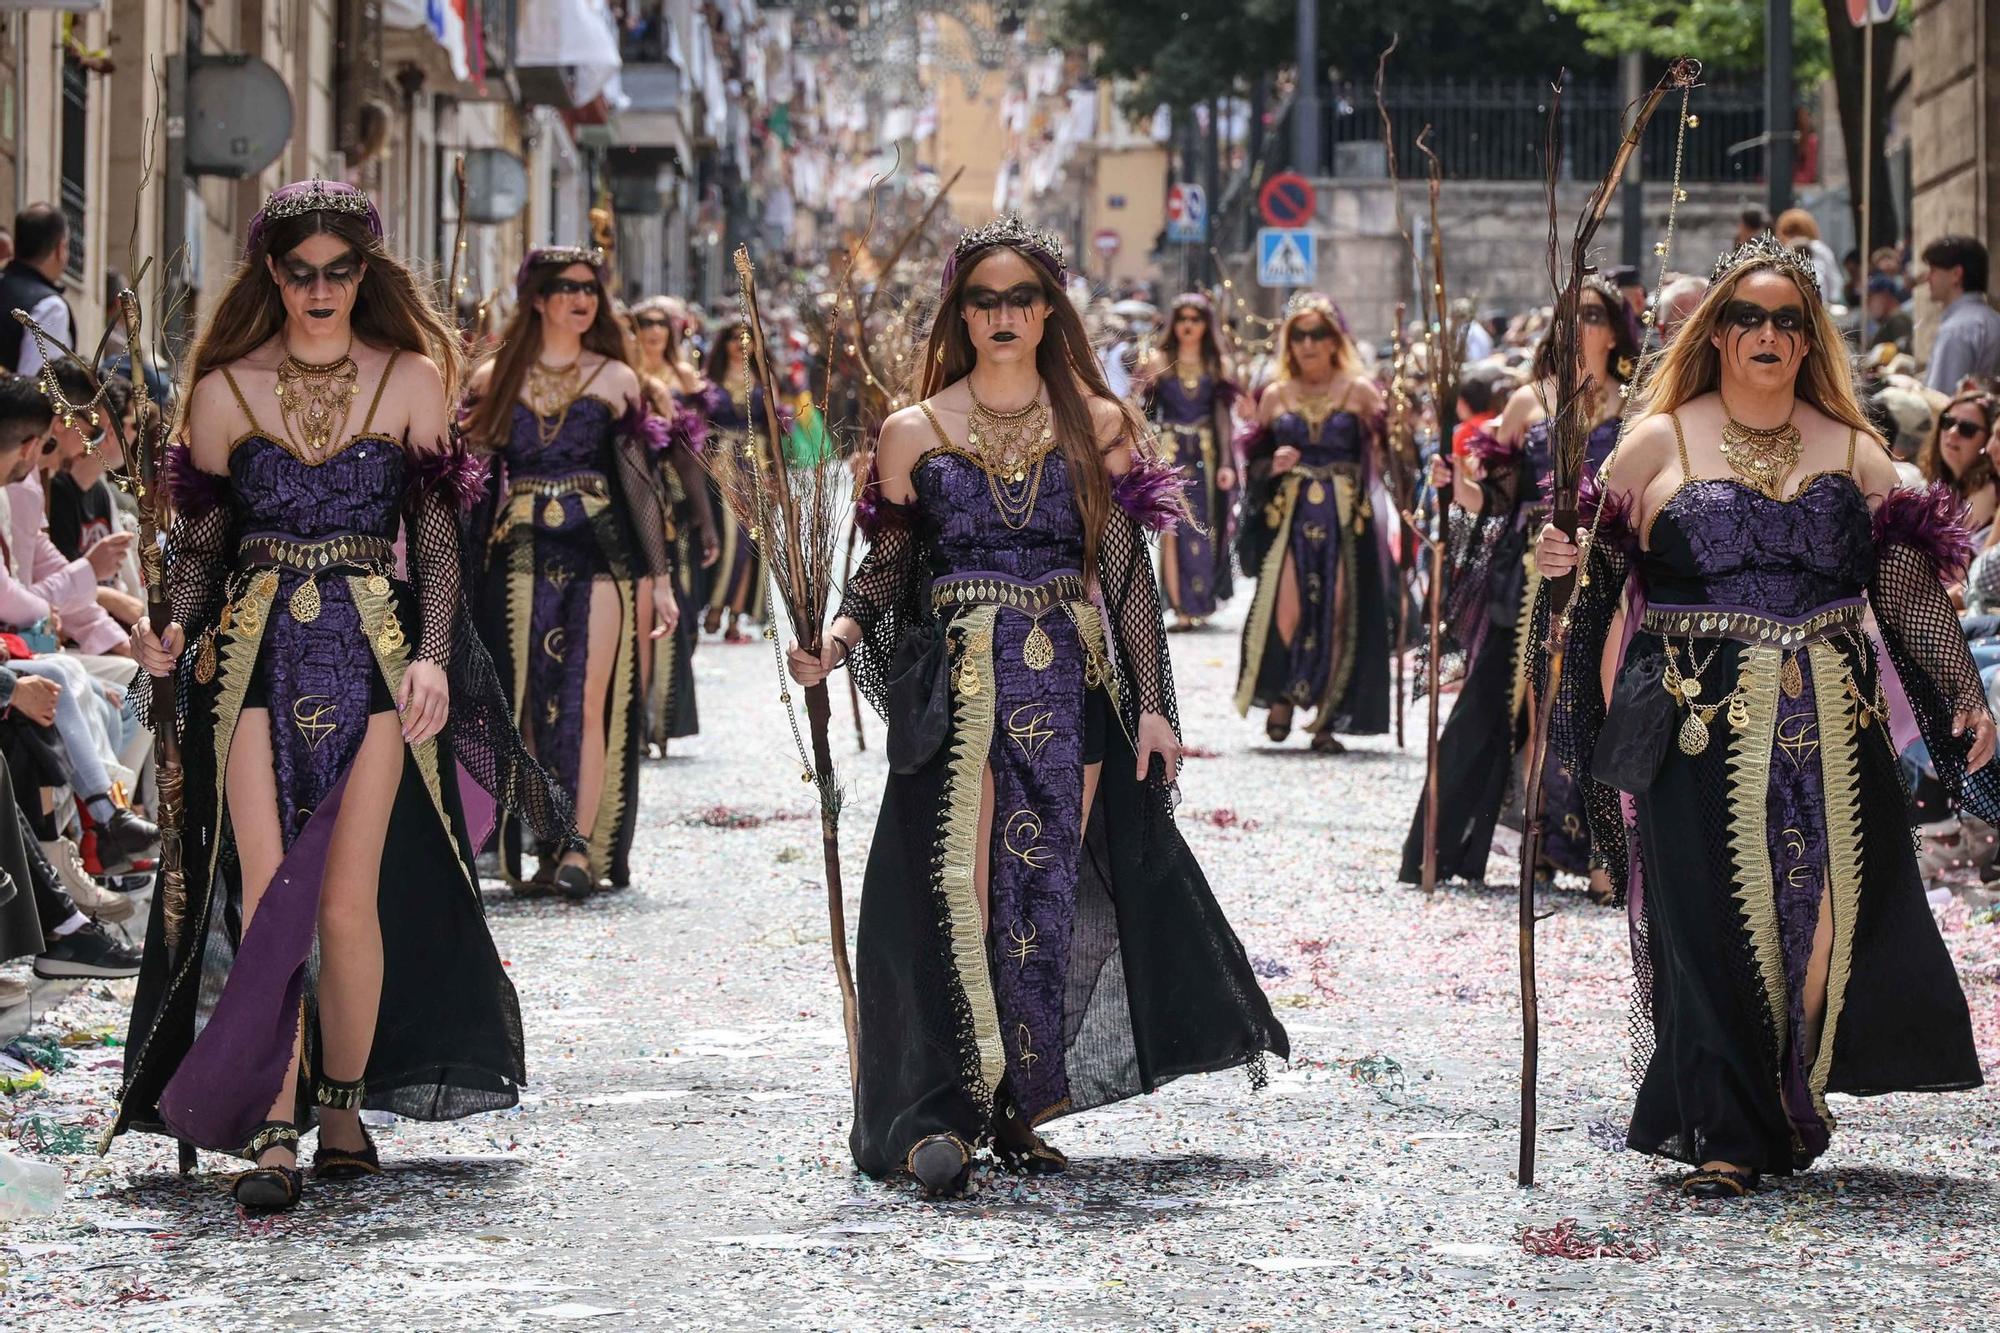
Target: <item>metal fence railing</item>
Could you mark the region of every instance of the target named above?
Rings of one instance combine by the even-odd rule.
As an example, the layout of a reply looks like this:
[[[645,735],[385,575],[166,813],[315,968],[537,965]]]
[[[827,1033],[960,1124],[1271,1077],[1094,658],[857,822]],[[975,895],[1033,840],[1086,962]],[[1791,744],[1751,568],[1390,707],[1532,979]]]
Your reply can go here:
[[[1431,142],[1449,178],[1467,180],[1545,180],[1544,147],[1548,137],[1549,85],[1533,80],[1417,81],[1387,88],[1385,98],[1395,125],[1397,168],[1406,179],[1422,179],[1427,168],[1414,143],[1426,124],[1432,126]],[[1689,107],[1700,123],[1687,137],[1682,179],[1693,182],[1757,181],[1763,177],[1765,153],[1761,145],[1730,153],[1732,147],[1760,137],[1766,128],[1762,97],[1756,89],[1705,86],[1695,89]],[[1627,103],[1615,85],[1573,85],[1565,91],[1559,120],[1564,179],[1596,181],[1612,161],[1623,132],[1622,113]],[[1380,143],[1381,123],[1372,87],[1343,85],[1328,98],[1327,169],[1334,172],[1341,144]],[[1666,180],[1672,175],[1675,147],[1675,96],[1649,124],[1642,145],[1642,171],[1648,180]]]

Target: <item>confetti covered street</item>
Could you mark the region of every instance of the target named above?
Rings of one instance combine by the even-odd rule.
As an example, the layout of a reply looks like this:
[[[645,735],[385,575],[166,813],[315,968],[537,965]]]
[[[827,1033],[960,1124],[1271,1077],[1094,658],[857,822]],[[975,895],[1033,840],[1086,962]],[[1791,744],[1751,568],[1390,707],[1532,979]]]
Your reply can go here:
[[[131,982],[96,985],[37,1015],[23,1052],[47,1066],[0,1099],[8,1151],[64,1168],[68,1194],[54,1215],[0,1226],[0,1325],[38,1330],[353,1327],[372,1308],[410,1329],[582,1326],[695,1329],[1989,1329],[2000,1266],[2000,1092],[1833,1100],[1841,1130],[1820,1166],[1733,1206],[1678,1197],[1673,1165],[1622,1151],[1628,968],[1623,916],[1561,891],[1543,904],[1540,1182],[1530,1193],[1513,1185],[1519,1026],[1513,891],[1451,888],[1430,899],[1392,879],[1422,769],[1422,712],[1411,712],[1408,750],[1374,738],[1331,760],[1271,744],[1227,707],[1237,658],[1234,615],[1212,628],[1172,641],[1190,748],[1179,818],[1291,1033],[1295,1058],[1254,1095],[1241,1071],[1196,1079],[1050,1128],[1074,1164],[1067,1176],[1026,1178],[981,1171],[970,1200],[938,1204],[856,1174],[847,1155],[847,1068],[828,946],[811,789],[801,784],[768,647],[704,644],[697,659],[703,734],[645,772],[635,888],[581,907],[488,889],[488,913],[523,1002],[530,1086],[521,1108],[452,1124],[377,1127],[388,1174],[353,1185],[310,1182],[295,1213],[247,1221],[225,1193],[232,1160],[205,1154],[195,1177],[177,1177],[171,1143],[135,1135],[94,1156],[115,1093]],[[1939,910],[1968,995],[1988,1080],[2000,1073],[2000,924],[1958,900]],[[884,772],[878,719],[860,755],[838,691],[835,733],[850,799],[842,830],[850,893],[856,892]]]

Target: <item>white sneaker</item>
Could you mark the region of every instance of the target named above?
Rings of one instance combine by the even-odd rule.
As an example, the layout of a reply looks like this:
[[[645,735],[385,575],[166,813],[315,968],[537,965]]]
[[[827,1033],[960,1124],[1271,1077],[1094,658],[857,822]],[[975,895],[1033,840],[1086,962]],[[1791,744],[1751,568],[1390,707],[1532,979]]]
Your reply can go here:
[[[121,922],[133,916],[137,907],[129,897],[109,891],[97,882],[84,868],[76,845],[64,836],[52,842],[41,843],[43,853],[55,870],[60,884],[85,916],[101,922]]]
[[[24,1003],[31,997],[31,987],[26,983],[11,976],[0,976],[0,1010],[10,1009]]]

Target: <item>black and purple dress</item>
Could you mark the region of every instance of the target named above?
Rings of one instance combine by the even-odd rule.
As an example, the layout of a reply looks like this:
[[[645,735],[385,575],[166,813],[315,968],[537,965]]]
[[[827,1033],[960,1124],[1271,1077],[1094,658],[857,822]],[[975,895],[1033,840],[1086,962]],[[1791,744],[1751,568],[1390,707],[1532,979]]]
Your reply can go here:
[[[997,1104],[1033,1124],[1151,1090],[1180,1075],[1249,1064],[1289,1049],[1239,945],[1172,820],[1172,792],[1159,774],[1137,781],[1133,740],[1142,711],[1175,717],[1158,591],[1139,522],[1170,523],[1176,473],[1145,462],[1120,479],[1094,571],[1086,568],[1084,529],[1061,451],[1049,445],[1027,517],[995,500],[986,470],[941,431],[914,468],[915,501],[895,506],[866,489],[859,517],[872,542],[841,606],[864,630],[853,665],[872,701],[890,715],[892,763],[908,720],[890,706],[890,680],[941,637],[936,664],[949,698],[949,730],[933,754],[914,756],[889,778],[867,865],[859,932],[860,1071],[851,1147],[858,1166],[876,1176],[903,1170],[912,1147],[930,1135],[954,1135],[968,1151],[988,1137]],[[984,772],[990,769],[994,793],[989,846],[989,921],[982,922],[975,880]],[[1093,808],[1083,810],[1084,769],[1103,762]]]
[[[709,614],[720,617],[726,612],[736,612],[755,620],[762,617],[766,592],[762,564],[758,551],[740,522],[716,492],[711,491],[711,503],[718,517],[719,557],[706,579],[705,605]],[[748,400],[733,396],[737,390],[710,382],[702,393],[703,414],[715,448],[742,456],[743,439],[753,420],[762,422],[766,396],[761,386],[751,388]]]
[[[674,566],[658,456],[669,440],[665,421],[637,404],[621,410],[587,392],[572,401],[558,418],[541,419],[526,404],[514,404],[511,432],[495,468],[497,502],[487,539],[480,622],[488,647],[510,688],[520,728],[562,787],[574,797],[580,772],[592,591],[599,583],[615,589],[621,621],[604,709],[606,759],[597,813],[586,834],[592,874],[615,887],[627,885],[638,803],[637,770],[645,714],[637,667],[634,600],[639,577],[672,578]],[[511,882],[520,883],[520,825],[503,817],[503,861]]]
[[[1929,907],[1911,844],[1908,795],[1891,741],[1883,669],[1862,620],[1870,610],[1942,780],[1984,819],[2000,815],[1995,767],[1966,777],[1967,739],[1951,735],[1958,710],[1985,710],[1984,693],[1940,577],[1953,577],[1969,553],[1956,502],[1944,490],[1892,492],[1873,514],[1849,468],[1807,476],[1790,499],[1773,499],[1732,478],[1694,477],[1681,447],[1682,481],[1642,533],[1632,533],[1620,503],[1610,507],[1588,549],[1570,622],[1568,660],[1596,663],[1623,599],[1632,631],[1624,669],[1671,669],[1693,684],[1674,703],[1679,730],[1627,828],[1618,794],[1591,776],[1606,700],[1596,671],[1564,671],[1552,740],[1582,782],[1597,844],[1626,892],[1636,976],[1634,1020],[1641,1076],[1628,1146],[1697,1165],[1712,1159],[1781,1176],[1808,1165],[1827,1147],[1834,1124],[1825,1095],[1968,1089],[1982,1082],[1965,1000]],[[1807,969],[1823,899],[1833,916],[1822,1038],[1809,1050],[1803,1007]]]
[[[1174,572],[1165,589],[1170,607],[1185,618],[1213,616],[1219,603],[1234,595],[1228,538],[1233,493],[1218,485],[1219,473],[1230,465],[1233,434],[1230,428],[1230,409],[1239,391],[1227,380],[1206,371],[1192,384],[1171,372],[1158,377],[1148,391],[1147,410],[1183,479],[1187,512],[1169,535],[1175,547]]]
[[[1254,572],[1257,587],[1244,629],[1236,704],[1239,714],[1283,704],[1316,709],[1311,729],[1316,734],[1384,734],[1391,724],[1391,652],[1387,555],[1373,519],[1374,468],[1370,426],[1344,405],[1315,423],[1297,412],[1286,412],[1250,436],[1245,451],[1246,486],[1238,553],[1246,573]],[[1282,573],[1289,562],[1298,579],[1300,618],[1290,643],[1280,637],[1275,612]],[[1272,456],[1283,446],[1297,447],[1302,457],[1290,470],[1273,473]]]
[[[1484,882],[1495,829],[1503,818],[1517,831],[1522,825],[1527,743],[1532,706],[1528,689],[1530,651],[1522,620],[1534,605],[1541,579],[1534,562],[1535,543],[1552,510],[1546,497],[1553,470],[1547,420],[1530,424],[1518,448],[1505,446],[1488,434],[1476,435],[1468,451],[1484,463],[1483,506],[1478,514],[1454,508],[1445,617],[1451,650],[1444,654],[1447,674],[1454,659],[1464,663],[1461,689],[1439,737],[1438,879]],[[1592,869],[1590,836],[1580,791],[1567,766],[1551,751],[1545,760],[1543,861],[1556,870],[1583,877]],[[1422,875],[1426,798],[1422,793],[1403,850],[1399,879],[1414,884]],[[1593,477],[1617,442],[1620,422],[1615,418],[1597,424],[1586,442],[1586,472]],[[1423,669],[1418,684],[1419,695],[1429,686]]]
[[[707,424],[699,405],[675,393],[672,397],[673,411],[668,417],[667,446],[660,454],[659,478],[669,518],[668,536],[674,571],[672,585],[679,616],[675,631],[655,641],[651,675],[646,683],[644,740],[664,747],[667,742],[699,733],[699,716],[693,667],[702,608],[699,583],[704,549],[715,537],[708,477],[699,460],[706,444]]]
[[[134,1005],[122,1100],[110,1134],[141,1127],[205,1148],[238,1152],[270,1112],[303,1024],[304,1055],[294,1122],[303,1132],[316,1114],[311,1073],[320,1068],[315,937],[323,879],[350,769],[373,715],[395,710],[393,700],[413,659],[440,663],[450,681],[450,717],[442,736],[407,748],[383,850],[379,893],[384,983],[366,1076],[366,1107],[419,1119],[453,1118],[514,1105],[525,1073],[517,999],[486,927],[472,861],[499,799],[553,843],[574,838],[566,799],[522,748],[462,597],[461,516],[481,488],[480,464],[456,444],[425,450],[364,428],[324,460],[308,462],[259,427],[254,426],[232,446],[226,478],[199,471],[185,446],[173,449],[168,467],[175,517],[166,559],[170,601],[190,643],[178,674],[185,800],[182,818],[183,882],[160,884]],[[247,709],[268,709],[283,856],[247,932],[223,772],[240,722]]]

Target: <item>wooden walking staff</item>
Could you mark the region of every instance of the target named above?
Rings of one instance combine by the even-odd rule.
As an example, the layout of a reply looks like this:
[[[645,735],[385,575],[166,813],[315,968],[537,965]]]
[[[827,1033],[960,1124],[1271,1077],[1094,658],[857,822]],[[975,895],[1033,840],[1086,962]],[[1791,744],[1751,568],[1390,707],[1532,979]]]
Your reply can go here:
[[[1580,214],[1564,261],[1558,238],[1557,190],[1561,165],[1561,81],[1552,94],[1545,154],[1549,216],[1548,263],[1555,300],[1549,334],[1556,380],[1550,421],[1552,524],[1573,540],[1579,527],[1578,500],[1600,386],[1578,372],[1578,314],[1585,277],[1593,272],[1588,250],[1653,114],[1670,90],[1683,92],[1682,134],[1687,127],[1686,96],[1700,74],[1700,62],[1683,58],[1672,64],[1650,93],[1633,109],[1617,154]],[[1525,1189],[1534,1185],[1539,1040],[1535,950],[1534,884],[1545,828],[1544,771],[1554,704],[1564,664],[1567,612],[1577,578],[1575,573],[1543,581],[1542,596],[1548,598],[1551,628],[1543,686],[1531,712],[1518,911],[1523,1035],[1517,1183]],[[1680,184],[1678,151],[1672,196],[1678,204]]]
[[[1393,652],[1395,705],[1394,723],[1397,747],[1405,748],[1406,681],[1404,660],[1408,649],[1408,612],[1410,569],[1415,554],[1411,532],[1399,530],[1395,580],[1396,593]],[[1415,446],[1405,375],[1407,367],[1403,332],[1407,316],[1407,304],[1400,301],[1396,305],[1391,364],[1390,402],[1387,429],[1390,458],[1401,458],[1406,444],[1414,455]],[[1396,483],[1396,507],[1399,514],[1407,514],[1415,504],[1414,478],[1406,489],[1400,469],[1392,477]],[[1435,683],[1436,667],[1430,668]]]

